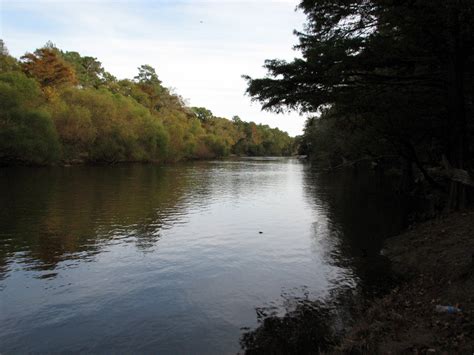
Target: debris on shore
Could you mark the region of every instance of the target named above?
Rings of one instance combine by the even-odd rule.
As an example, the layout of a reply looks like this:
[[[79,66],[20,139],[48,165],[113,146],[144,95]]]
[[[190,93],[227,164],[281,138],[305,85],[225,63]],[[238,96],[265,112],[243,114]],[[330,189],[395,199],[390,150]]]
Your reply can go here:
[[[425,222],[396,237],[387,240],[383,254],[389,258],[394,272],[403,277],[404,281],[384,297],[371,301],[368,305],[360,307],[352,328],[334,352],[371,353],[472,353],[474,349],[474,210],[461,213],[451,214],[440,219]],[[439,311],[446,308],[446,312]]]
[[[306,300],[281,317],[275,316],[264,317],[256,329],[245,332],[240,339],[244,354],[259,354],[263,353],[280,354],[294,353],[303,354],[391,354],[474,353],[474,210],[461,213],[454,213],[416,225],[400,235],[387,239],[382,254],[390,260],[391,272],[385,277],[393,277],[396,281],[379,296],[369,297],[359,294],[341,292],[339,298],[322,301]]]

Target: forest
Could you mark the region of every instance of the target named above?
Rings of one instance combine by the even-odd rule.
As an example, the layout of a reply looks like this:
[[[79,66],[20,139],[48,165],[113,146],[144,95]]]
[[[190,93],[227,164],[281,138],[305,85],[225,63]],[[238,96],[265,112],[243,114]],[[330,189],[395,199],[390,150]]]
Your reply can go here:
[[[27,53],[18,60],[10,55],[4,42],[0,39],[0,165],[18,164],[39,165],[82,163],[153,162],[175,162],[185,160],[219,158],[231,155],[248,156],[275,156],[290,155],[295,151],[294,140],[286,132],[264,125],[245,121],[234,115],[232,120],[214,116],[210,110],[202,107],[189,107],[182,98],[171,90],[163,86],[154,68],[149,65],[142,65],[133,79],[118,79],[103,68],[102,63],[93,57],[85,56],[73,51],[62,51],[51,42],[31,53]]]
[[[324,167],[354,166],[361,161],[369,161],[375,166],[387,165],[399,171],[404,192],[413,192],[420,183],[441,197],[440,208],[456,209],[466,207],[472,199],[474,152],[473,90],[474,46],[474,2],[467,0],[434,1],[430,0],[380,0],[372,1],[358,0],[340,1],[318,0],[303,0],[298,7],[307,17],[304,30],[296,33],[299,41],[295,47],[302,55],[292,61],[274,59],[265,61],[267,75],[263,78],[244,77],[248,82],[247,93],[265,109],[278,112],[295,110],[309,114],[303,135],[298,137],[300,153],[308,155]]]

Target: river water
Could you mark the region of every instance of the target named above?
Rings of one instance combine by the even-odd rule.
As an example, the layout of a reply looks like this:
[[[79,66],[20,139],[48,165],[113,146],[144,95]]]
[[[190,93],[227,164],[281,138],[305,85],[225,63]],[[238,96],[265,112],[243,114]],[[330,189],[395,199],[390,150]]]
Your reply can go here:
[[[166,353],[220,354],[238,352],[242,327],[257,327],[256,309],[270,306],[283,313],[285,298],[302,295],[316,299],[324,298],[339,287],[369,286],[377,282],[377,268],[369,267],[379,251],[383,238],[397,233],[404,224],[403,203],[376,174],[353,171],[329,174],[316,171],[310,166],[292,158],[269,158],[201,162],[162,166],[149,165],[79,166],[64,168],[0,168],[0,353],[54,352],[115,353]]]

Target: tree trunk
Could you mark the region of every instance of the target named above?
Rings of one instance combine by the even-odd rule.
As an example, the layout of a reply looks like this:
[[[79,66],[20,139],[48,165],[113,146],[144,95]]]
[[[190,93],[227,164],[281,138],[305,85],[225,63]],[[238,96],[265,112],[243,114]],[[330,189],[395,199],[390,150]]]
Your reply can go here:
[[[412,161],[408,159],[402,158],[402,176],[400,190],[402,192],[409,192],[413,191],[415,185],[413,168]]]
[[[448,94],[449,122],[448,130],[449,134],[448,151],[448,160],[453,169],[468,171],[469,153],[467,135],[467,121],[465,103],[465,92],[464,77],[466,73],[465,66],[465,51],[463,47],[463,40],[460,33],[459,3],[455,1],[451,4],[449,26],[452,48],[449,61],[449,79]],[[456,210],[465,208],[467,204],[467,185],[452,179],[447,207],[448,210]]]

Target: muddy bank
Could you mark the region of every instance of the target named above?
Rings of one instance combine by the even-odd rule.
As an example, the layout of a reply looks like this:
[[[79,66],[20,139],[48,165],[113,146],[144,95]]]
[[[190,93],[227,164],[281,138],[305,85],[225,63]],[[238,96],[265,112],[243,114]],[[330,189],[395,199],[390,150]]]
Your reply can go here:
[[[360,305],[351,330],[344,338],[339,346],[333,348],[335,352],[390,353],[473,353],[474,349],[474,209],[466,212],[453,214],[439,219],[423,223],[402,234],[387,241],[383,253],[391,260],[393,271],[402,277],[403,281],[388,294],[365,305]],[[448,305],[460,307],[461,312],[454,314],[436,312],[436,305]]]
[[[242,350],[247,354],[286,354],[290,353],[305,354],[343,354],[350,353],[373,354],[474,353],[474,210],[454,214],[420,224],[399,235],[386,241],[383,253],[390,261],[392,272],[384,273],[384,277],[396,280],[378,296],[367,295],[359,290],[343,290],[324,301],[305,300],[281,317],[262,317],[259,327],[244,333],[241,339]],[[457,313],[436,312],[436,305],[458,307],[462,311]],[[381,267],[371,261],[368,267],[374,268]]]

